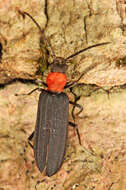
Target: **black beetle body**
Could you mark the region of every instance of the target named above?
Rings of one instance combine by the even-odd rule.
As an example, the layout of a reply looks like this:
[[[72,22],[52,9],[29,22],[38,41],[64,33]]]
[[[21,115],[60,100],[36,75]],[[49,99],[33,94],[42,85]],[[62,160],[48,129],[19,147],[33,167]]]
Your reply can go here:
[[[69,114],[68,110],[69,102],[68,98],[66,94],[62,92],[61,93],[51,92],[44,90],[42,90],[42,91],[39,98],[37,116],[35,132],[34,143],[34,149],[35,159],[38,167],[41,172],[42,172],[45,167],[46,171],[46,175],[50,176],[57,172],[57,171],[60,167],[63,161],[65,152],[66,142],[67,136],[68,118],[68,114]]]

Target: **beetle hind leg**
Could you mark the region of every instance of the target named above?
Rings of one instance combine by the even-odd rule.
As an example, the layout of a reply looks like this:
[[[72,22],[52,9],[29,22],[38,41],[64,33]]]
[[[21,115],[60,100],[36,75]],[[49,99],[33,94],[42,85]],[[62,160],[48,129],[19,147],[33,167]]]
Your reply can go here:
[[[81,144],[81,140],[80,135],[77,124],[73,123],[74,122],[69,122],[69,126],[70,125],[75,128],[78,138],[80,146]]]
[[[28,143],[31,147],[32,149],[33,147],[33,146],[30,141],[33,139],[34,135],[34,130],[32,133],[28,138]]]

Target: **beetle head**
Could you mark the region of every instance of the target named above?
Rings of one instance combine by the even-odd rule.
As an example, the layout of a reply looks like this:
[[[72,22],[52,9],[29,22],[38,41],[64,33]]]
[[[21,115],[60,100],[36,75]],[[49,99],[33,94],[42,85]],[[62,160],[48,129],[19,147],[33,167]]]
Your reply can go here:
[[[64,58],[60,57],[56,57],[50,66],[51,70],[51,72],[56,72],[65,73],[68,67],[65,62],[66,62]]]

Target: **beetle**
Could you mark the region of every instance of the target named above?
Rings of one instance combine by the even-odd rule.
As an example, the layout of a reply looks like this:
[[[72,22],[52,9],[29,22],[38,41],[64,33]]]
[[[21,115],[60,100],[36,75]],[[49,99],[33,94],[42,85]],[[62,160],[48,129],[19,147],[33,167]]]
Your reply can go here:
[[[69,124],[75,127],[78,136],[79,142],[81,145],[80,135],[76,124],[75,123],[75,117],[72,111],[72,115],[74,123],[68,121],[69,109],[69,103],[73,104],[75,109],[76,106],[80,109],[79,114],[83,109],[81,106],[75,102],[69,101],[67,94],[64,92],[64,88],[69,88],[77,84],[77,83],[85,73],[84,71],[79,78],[75,82],[67,83],[66,73],[67,67],[66,62],[75,56],[91,48],[107,44],[111,42],[106,42],[90,46],[75,53],[71,55],[66,58],[58,57],[54,56],[54,60],[51,64],[51,72],[47,75],[46,83],[42,82],[47,88],[46,90],[37,88],[33,90],[27,94],[30,94],[36,90],[41,90],[38,103],[37,117],[36,122],[35,132],[33,132],[29,138],[29,142],[34,136],[34,147],[33,145],[34,154],[37,166],[41,172],[45,171],[46,176],[51,176],[57,172],[61,166],[64,158],[66,147],[67,134],[68,130],[67,128]],[[26,15],[32,19],[32,20],[37,26],[44,37],[46,39],[39,25],[31,15],[26,12],[20,12],[23,16]]]

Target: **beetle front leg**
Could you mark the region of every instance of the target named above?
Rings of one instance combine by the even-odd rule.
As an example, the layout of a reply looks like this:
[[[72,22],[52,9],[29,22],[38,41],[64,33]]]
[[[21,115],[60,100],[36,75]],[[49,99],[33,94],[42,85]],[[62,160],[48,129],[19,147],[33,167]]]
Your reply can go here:
[[[15,94],[15,96],[27,95],[31,95],[34,91],[38,90],[42,91],[42,89],[40,88],[36,88],[31,91],[25,94]]]

